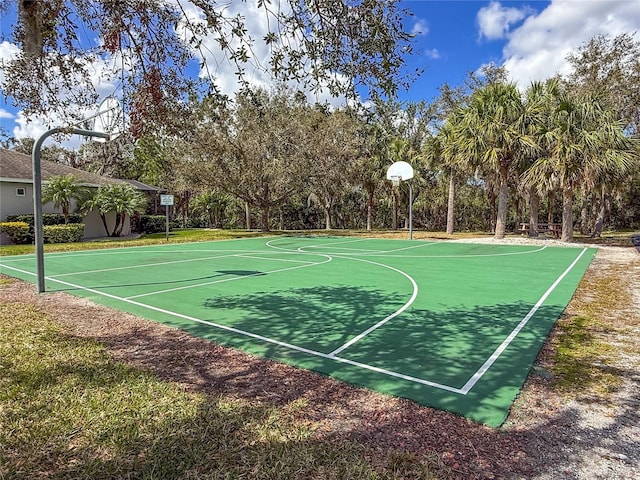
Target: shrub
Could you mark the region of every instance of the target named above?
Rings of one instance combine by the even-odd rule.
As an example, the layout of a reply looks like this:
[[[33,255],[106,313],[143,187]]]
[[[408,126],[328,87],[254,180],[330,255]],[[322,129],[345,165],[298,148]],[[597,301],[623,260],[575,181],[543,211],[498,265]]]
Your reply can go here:
[[[59,225],[64,224],[64,215],[57,213],[53,213],[51,214],[43,214],[43,225]],[[27,223],[33,231],[34,218],[34,214],[22,214],[20,215],[11,215],[7,217],[7,221],[14,222],[23,222]],[[78,224],[83,222],[83,215],[75,213],[73,214],[69,214],[69,224]]]
[[[0,222],[0,232],[6,233],[14,244],[26,244],[32,242],[32,233],[31,235],[29,224],[25,222],[21,221],[10,221],[6,222]]]
[[[165,222],[166,222],[165,216],[161,215],[140,215],[140,232],[148,234],[149,233],[155,233],[164,232],[166,228]],[[172,229],[172,225],[170,223],[170,230]]]
[[[60,225],[64,224],[64,215],[55,213],[56,214],[43,214],[43,225]],[[83,222],[83,216],[80,214],[74,213],[76,214],[69,214],[68,219],[68,224],[79,224]]]
[[[64,243],[79,242],[83,237],[85,224],[67,224],[65,225],[50,225],[44,226],[44,243]]]

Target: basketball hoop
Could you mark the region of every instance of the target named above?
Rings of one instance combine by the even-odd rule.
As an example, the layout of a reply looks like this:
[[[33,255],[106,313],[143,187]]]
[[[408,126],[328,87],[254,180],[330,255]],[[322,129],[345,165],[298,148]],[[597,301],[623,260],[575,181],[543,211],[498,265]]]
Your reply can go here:
[[[391,181],[394,187],[398,187],[403,180],[407,183],[409,191],[409,238],[413,239],[413,225],[412,216],[413,194],[410,180],[414,177],[414,171],[412,166],[408,163],[404,161],[399,161],[392,164],[387,171],[387,179]]]
[[[92,131],[95,131],[109,134],[109,140],[113,140],[124,131],[124,119],[123,110],[118,100],[114,97],[111,96],[104,99],[99,106],[97,114],[92,117],[93,121]],[[105,142],[106,138],[95,137],[94,140],[100,142]]]

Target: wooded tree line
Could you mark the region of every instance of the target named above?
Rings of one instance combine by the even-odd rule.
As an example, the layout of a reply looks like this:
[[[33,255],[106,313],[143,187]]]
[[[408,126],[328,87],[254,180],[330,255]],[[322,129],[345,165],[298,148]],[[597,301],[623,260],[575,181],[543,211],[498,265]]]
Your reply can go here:
[[[640,111],[640,45],[630,34],[615,38],[595,37],[568,58],[575,70],[571,76],[533,83],[523,92],[507,81],[507,71],[491,65],[480,75],[471,74],[463,86],[443,85],[436,101],[406,104],[374,97],[370,104],[336,109],[308,103],[304,96],[280,86],[271,91],[245,89],[229,102],[212,95],[193,101],[179,111],[185,129],[101,144],[88,144],[73,160],[76,166],[112,176],[135,179],[158,186],[178,196],[175,218],[185,226],[239,227],[268,229],[339,228],[404,228],[409,207],[406,183],[394,188],[384,175],[389,165],[403,159],[414,166],[414,227],[432,230],[492,230],[499,238],[522,222],[530,223],[530,234],[536,235],[538,221],[563,222],[562,239],[571,241],[575,225],[584,234],[599,235],[605,225],[611,228],[640,228],[640,188],[638,130]]]
[[[580,91],[558,78],[533,84],[524,93],[503,79],[504,73],[497,69],[485,82],[447,108],[442,101],[431,104],[402,105],[378,101],[370,110],[344,109],[333,110],[308,104],[283,90],[271,93],[259,90],[238,95],[233,108],[205,102],[198,106],[192,135],[175,141],[168,150],[176,180],[187,190],[206,192],[212,199],[223,197],[240,200],[246,208],[245,225],[251,227],[251,210],[258,211],[260,229],[281,228],[398,228],[408,209],[406,186],[394,187],[385,179],[386,170],[394,161],[405,160],[418,172],[412,183],[415,192],[416,227],[453,232],[456,216],[463,228],[491,228],[499,238],[521,221],[530,222],[530,235],[536,235],[542,200],[546,220],[563,222],[562,239],[571,241],[576,217],[583,232],[599,236],[606,217],[618,227],[631,227],[629,209],[637,216],[638,143],[631,133],[637,131],[634,117],[625,119],[601,91]],[[457,198],[456,186],[479,207],[468,224],[467,198]],[[447,193],[446,226],[443,222],[443,194]],[[302,224],[294,225],[285,212],[294,213]]]

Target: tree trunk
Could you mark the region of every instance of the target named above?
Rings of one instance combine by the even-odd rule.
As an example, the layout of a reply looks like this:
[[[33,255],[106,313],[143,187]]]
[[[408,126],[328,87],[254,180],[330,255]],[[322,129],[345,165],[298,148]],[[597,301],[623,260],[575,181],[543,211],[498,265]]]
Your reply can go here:
[[[116,237],[118,236],[117,233],[118,228],[121,222],[121,218],[119,213],[116,212],[115,215],[115,223],[114,228],[111,234],[109,235],[112,237]]]
[[[25,33],[23,41],[23,51],[30,56],[38,56],[42,55],[44,42],[43,37],[43,18],[44,2],[38,1],[26,2],[28,1],[18,1],[20,21],[22,25]]]
[[[261,230],[265,232],[269,232],[269,205],[267,204],[268,205],[263,205],[261,208]]]
[[[100,215],[103,225],[105,229],[106,235],[109,236],[110,234],[107,223],[106,219],[106,215],[102,213],[100,213]]]
[[[245,203],[245,219],[246,229],[249,230],[251,229],[251,222],[250,207],[248,202],[246,200]]]
[[[490,227],[491,231],[495,233],[496,227],[496,195],[491,187],[488,193],[490,208]]]
[[[450,235],[454,233],[454,222],[455,218],[454,211],[455,182],[455,172],[452,167],[450,170],[450,176],[448,196],[447,213],[447,220],[446,233]]]
[[[279,228],[282,232],[284,229],[284,214],[282,206],[280,206],[279,209]]]
[[[184,201],[183,208],[183,228],[187,228],[188,226],[188,219],[190,214],[189,210],[190,196],[190,191],[186,190],[188,191],[185,191],[183,197]]]
[[[498,204],[496,220],[495,235],[495,239],[503,239],[505,236],[507,213],[508,186],[506,181],[502,180],[498,197]]]
[[[393,230],[397,230],[398,226],[397,219],[398,221],[398,197],[396,189],[392,187],[392,203],[393,201],[392,208],[392,228]]]
[[[602,203],[602,204],[595,222],[594,228],[593,232],[591,236],[593,238],[599,238],[601,235],[603,228],[604,217],[605,215],[606,209],[604,203]]]
[[[126,217],[126,213],[118,213],[116,217],[120,220],[117,222],[117,227],[114,231],[114,235],[112,236],[119,237],[120,237],[125,224]]]
[[[538,228],[538,220],[540,199],[534,187],[529,188],[530,217],[529,220],[529,237],[538,237],[539,233]]]
[[[580,231],[581,234],[586,235],[588,231],[589,218],[588,211],[588,195],[584,189],[583,189],[581,201],[581,208]]]
[[[594,228],[591,237],[600,237],[603,229],[604,219],[607,209],[607,200],[606,191],[604,187],[602,189],[602,193],[600,201],[600,208],[594,224]]]
[[[374,193],[373,189],[372,189],[368,191],[367,219],[367,231],[372,231],[373,217],[374,197]]]
[[[547,223],[552,224],[550,223],[554,223],[553,204],[554,206],[554,191],[552,190],[550,191],[549,191],[547,199],[548,203],[548,212]]]
[[[563,197],[562,229],[562,233],[561,240],[565,242],[569,242],[573,241],[573,212],[572,214],[573,192],[571,186],[564,186],[562,191]]]
[[[323,208],[325,215],[325,230],[331,230],[331,214],[330,205],[329,205],[324,204]]]

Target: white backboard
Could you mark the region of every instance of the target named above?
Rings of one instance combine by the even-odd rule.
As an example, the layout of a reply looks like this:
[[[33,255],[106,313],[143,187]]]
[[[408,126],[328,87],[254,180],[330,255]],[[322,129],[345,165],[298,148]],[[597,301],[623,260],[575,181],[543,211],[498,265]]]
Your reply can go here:
[[[114,139],[124,131],[124,120],[123,111],[119,101],[114,97],[106,97],[101,103],[98,108],[98,113],[94,120],[92,130],[98,132],[110,134],[110,140]],[[103,142],[107,140],[102,138],[95,138],[95,141]]]
[[[404,181],[411,179],[414,175],[414,171],[412,166],[408,163],[403,161],[398,161],[393,164],[388,168],[387,173],[387,179],[391,180],[399,177],[399,180]]]

